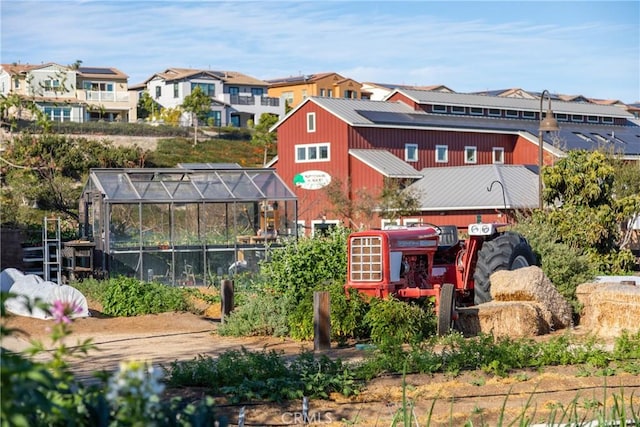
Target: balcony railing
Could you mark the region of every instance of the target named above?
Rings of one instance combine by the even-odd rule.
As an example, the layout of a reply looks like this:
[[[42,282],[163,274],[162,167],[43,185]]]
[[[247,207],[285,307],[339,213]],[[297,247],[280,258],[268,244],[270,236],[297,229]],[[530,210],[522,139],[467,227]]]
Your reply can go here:
[[[278,107],[280,104],[280,98],[275,98],[263,96],[257,96],[249,95],[251,96],[241,95],[229,95],[229,100],[230,104],[235,105],[256,105],[256,98],[260,99],[259,105],[264,106]]]
[[[129,98],[128,94],[124,93],[113,92],[97,91],[86,91],[86,101],[113,102],[128,102]]]

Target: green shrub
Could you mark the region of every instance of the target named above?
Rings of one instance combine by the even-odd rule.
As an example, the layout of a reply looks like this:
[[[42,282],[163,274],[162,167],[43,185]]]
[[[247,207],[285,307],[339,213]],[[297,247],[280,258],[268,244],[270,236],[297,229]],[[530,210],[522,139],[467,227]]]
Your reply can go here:
[[[223,336],[250,336],[263,335],[286,336],[288,332],[287,322],[286,301],[273,293],[262,292],[253,295],[251,298],[247,298],[245,304],[239,306],[232,312],[218,328],[218,333]]]
[[[110,279],[104,291],[102,303],[104,313],[113,316],[133,316],[174,311],[189,311],[192,307],[183,291],[179,288],[171,287],[157,283],[146,283],[133,278],[120,277]]]
[[[526,237],[541,263],[541,268],[547,277],[560,293],[572,306],[575,312],[579,312],[579,304],[575,293],[578,285],[594,280],[596,268],[589,260],[587,255],[558,240],[557,234],[552,227],[533,218],[521,218],[513,230],[522,234]]]
[[[405,343],[415,343],[420,341],[425,337],[433,333],[433,323],[432,318],[425,308],[413,303],[404,302],[393,298],[381,299],[373,298],[370,302],[370,308],[364,318],[365,323],[368,325],[371,331],[371,340],[383,348],[391,348],[400,346]]]
[[[347,230],[342,227],[335,227],[328,236],[314,237],[304,237],[289,243],[283,248],[273,252],[270,261],[261,264],[261,272],[268,287],[277,295],[286,301],[288,326],[292,337],[298,339],[309,339],[313,337],[313,293],[327,288],[332,282],[344,282],[346,275],[346,242]]]

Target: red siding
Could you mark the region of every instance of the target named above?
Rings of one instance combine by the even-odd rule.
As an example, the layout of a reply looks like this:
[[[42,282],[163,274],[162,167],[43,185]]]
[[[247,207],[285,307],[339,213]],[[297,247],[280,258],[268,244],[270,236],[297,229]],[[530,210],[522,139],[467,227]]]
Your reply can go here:
[[[327,219],[334,219],[330,213],[331,207],[328,203],[325,192],[321,189],[317,190],[309,190],[293,187],[293,179],[295,175],[308,170],[318,170],[326,172],[334,178],[346,183],[348,175],[347,134],[348,125],[341,120],[312,102],[307,102],[278,127],[278,161],[276,167],[277,172],[286,183],[291,186],[299,199],[299,212],[298,219],[310,226],[312,221],[320,218],[322,214],[326,214]],[[314,144],[317,143],[330,143],[330,161],[295,163],[295,146],[301,144]],[[315,112],[316,132],[307,132],[307,113]]]
[[[428,130],[398,129],[364,128],[351,128],[349,132],[350,148],[372,149],[386,149],[404,161],[404,154],[405,144],[410,143],[418,144],[419,153],[418,162],[410,164],[417,170],[428,167],[437,167],[464,166],[464,151],[466,146],[473,146],[477,147],[477,164],[493,164],[493,147],[499,147],[504,148],[505,164],[513,164],[513,152],[517,137],[512,135]],[[435,163],[435,145],[446,145],[448,149],[448,163]]]

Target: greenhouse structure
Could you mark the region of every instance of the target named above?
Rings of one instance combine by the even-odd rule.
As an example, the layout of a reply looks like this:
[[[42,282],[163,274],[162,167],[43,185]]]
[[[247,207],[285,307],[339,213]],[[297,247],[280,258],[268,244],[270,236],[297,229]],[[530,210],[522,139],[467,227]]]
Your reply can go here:
[[[122,275],[179,286],[210,285],[243,270],[256,271],[260,261],[268,258],[270,250],[281,246],[286,240],[297,237],[297,198],[272,168],[243,168],[235,164],[183,164],[176,168],[160,169],[92,169],[79,203],[80,231],[82,239],[95,243],[95,267],[111,277]]]

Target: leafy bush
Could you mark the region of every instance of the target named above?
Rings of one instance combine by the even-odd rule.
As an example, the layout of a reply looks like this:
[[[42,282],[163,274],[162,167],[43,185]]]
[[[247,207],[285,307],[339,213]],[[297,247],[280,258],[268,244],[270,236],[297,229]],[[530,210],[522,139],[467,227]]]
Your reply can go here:
[[[596,273],[596,268],[590,261],[588,256],[580,251],[558,240],[557,234],[554,229],[538,217],[520,218],[514,230],[525,236],[536,254],[541,264],[541,268],[547,277],[560,293],[572,306],[575,312],[579,312],[579,304],[575,293],[577,286],[593,280]]]
[[[382,349],[398,347],[405,343],[416,343],[434,332],[433,316],[429,315],[425,308],[413,303],[404,302],[390,297],[386,299],[373,298],[370,302],[370,307],[364,318],[371,331],[371,340],[375,343],[381,345]]]
[[[273,252],[270,261],[261,264],[261,271],[269,289],[285,301],[286,305],[288,326],[292,337],[299,339],[309,339],[313,337],[313,293],[327,288],[331,283],[344,281],[346,276],[346,242],[347,230],[342,227],[335,227],[328,236],[314,237],[304,237],[289,243],[283,248]]]
[[[225,320],[218,328],[218,333],[223,336],[249,336],[262,335],[285,336],[288,334],[286,303],[284,299],[272,293],[264,292],[260,292],[247,299],[246,303],[236,308]]]
[[[192,308],[184,292],[179,288],[171,287],[157,283],[146,283],[133,278],[119,277],[109,280],[104,290],[102,301],[104,313],[113,316],[133,316],[173,311],[187,311]]]

